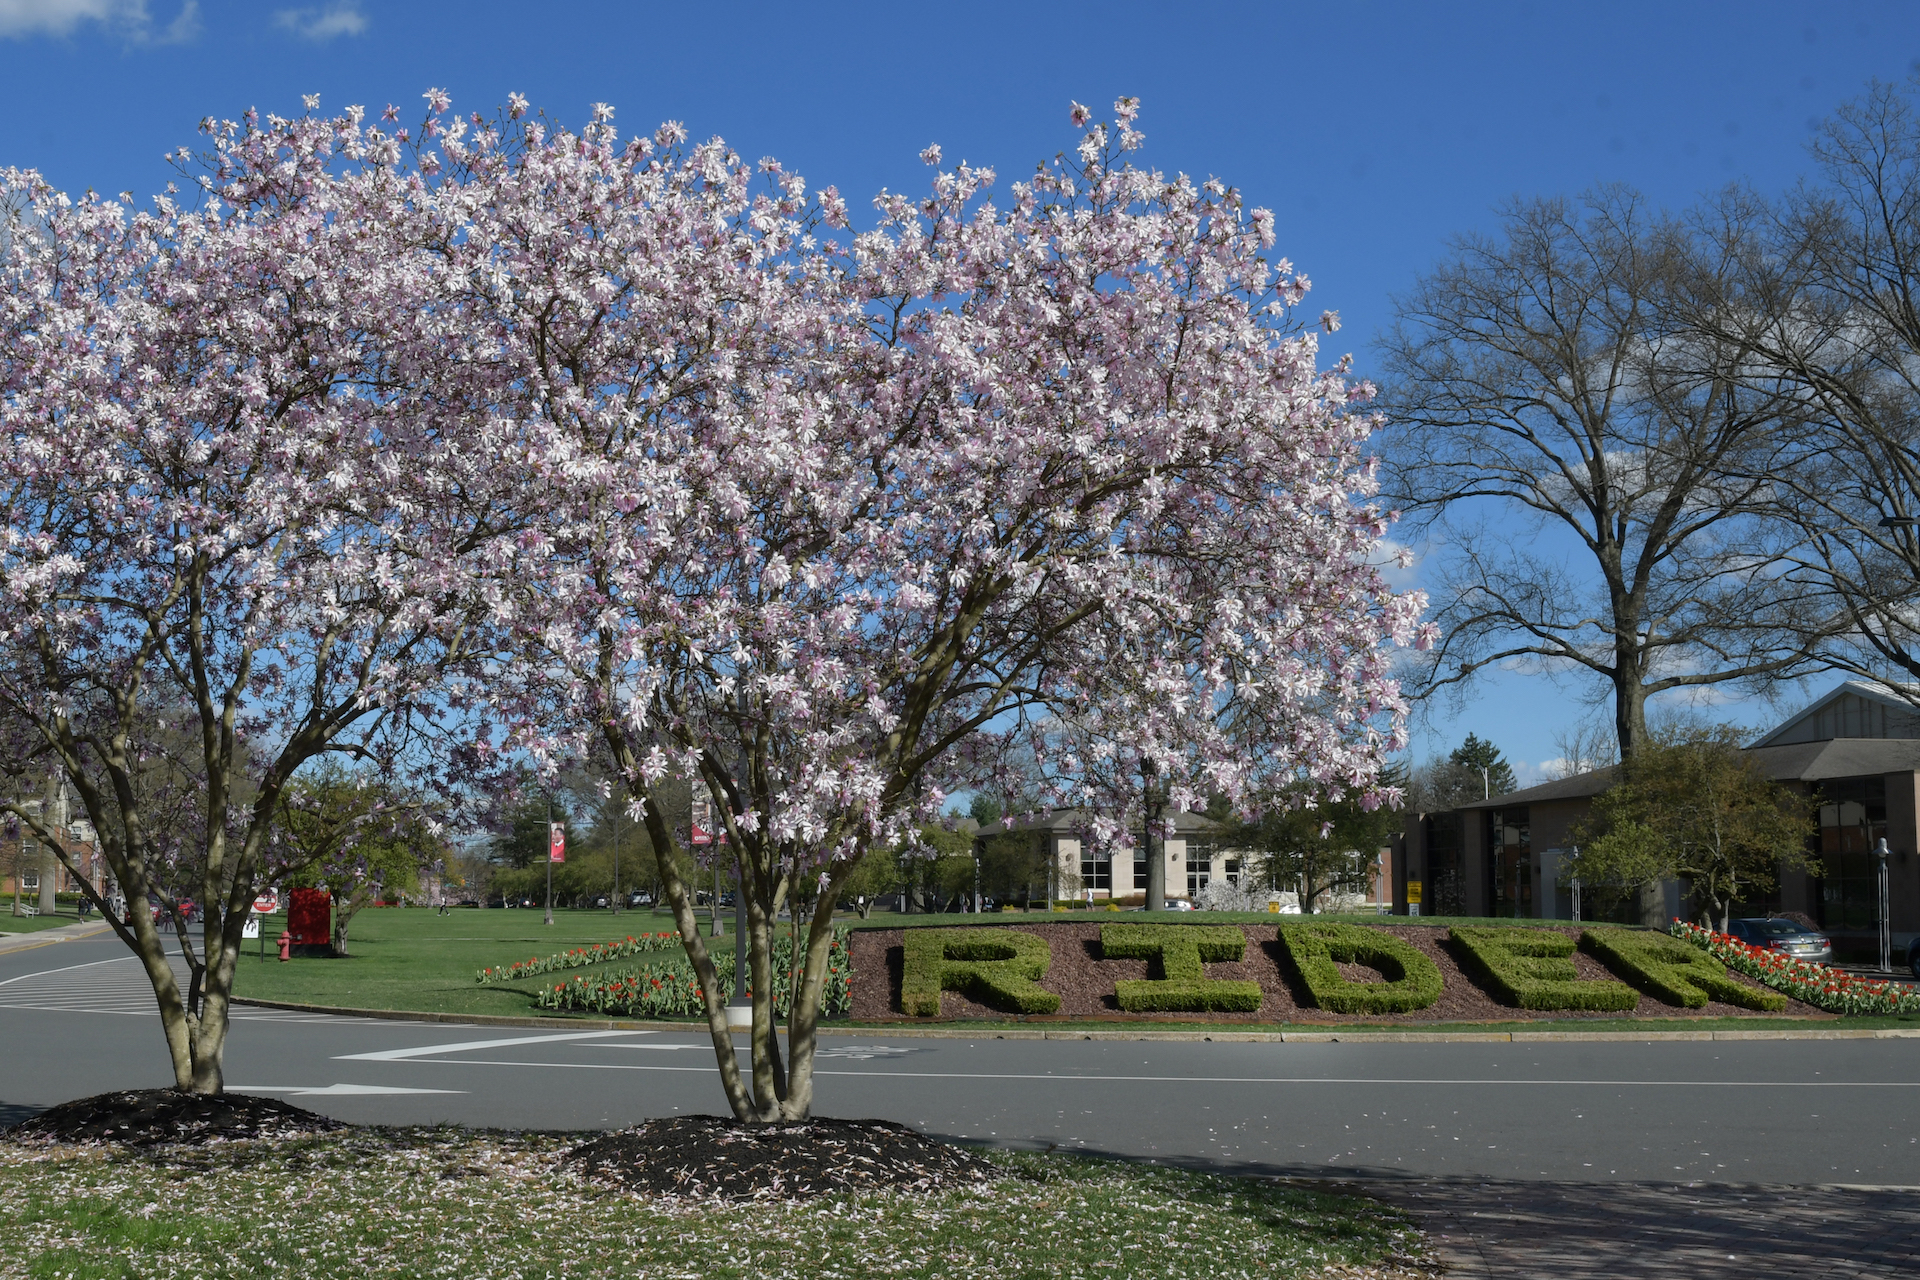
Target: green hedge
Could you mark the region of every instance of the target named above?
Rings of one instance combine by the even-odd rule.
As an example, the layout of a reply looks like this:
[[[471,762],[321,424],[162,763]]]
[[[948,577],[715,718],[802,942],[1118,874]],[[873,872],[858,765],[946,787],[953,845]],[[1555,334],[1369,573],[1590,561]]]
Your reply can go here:
[[[1002,927],[906,929],[901,1002],[904,1013],[914,1016],[938,1016],[941,992],[950,989],[1004,1013],[1049,1014],[1058,1011],[1062,997],[1035,985],[1051,966],[1051,949],[1045,938]]]
[[[1427,1008],[1443,993],[1443,978],[1435,963],[1408,943],[1378,928],[1336,923],[1289,923],[1278,926],[1281,949],[1301,979],[1315,1005],[1329,1011],[1350,1014],[1395,1014]],[[1353,983],[1338,973],[1337,963],[1359,963],[1381,971],[1388,979],[1380,983]]]
[[[1663,934],[1615,929],[1591,929],[1583,931],[1580,943],[1628,983],[1669,1004],[1698,1009],[1712,999],[1755,1010],[1776,1011],[1786,1008],[1787,998],[1778,992],[1752,989],[1729,976],[1724,965],[1699,949]]]
[[[1575,949],[1575,939],[1552,929],[1454,927],[1449,934],[1461,951],[1464,969],[1500,1001],[1524,1009],[1543,1010],[1620,1011],[1633,1009],[1638,1003],[1638,993],[1623,983],[1607,980],[1580,980],[1571,957]]]
[[[1121,1009],[1134,1012],[1251,1012],[1258,1009],[1264,997],[1257,982],[1206,979],[1204,964],[1240,960],[1245,953],[1245,935],[1238,927],[1167,924],[1112,924],[1101,926],[1101,951],[1107,959],[1133,958],[1150,960],[1155,978],[1148,980],[1122,980],[1115,983],[1116,998]]]

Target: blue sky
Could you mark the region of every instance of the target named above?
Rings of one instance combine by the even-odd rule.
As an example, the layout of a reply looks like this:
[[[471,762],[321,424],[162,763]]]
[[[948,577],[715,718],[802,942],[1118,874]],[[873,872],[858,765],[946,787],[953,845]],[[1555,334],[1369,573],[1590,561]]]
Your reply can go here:
[[[1371,365],[1370,337],[1389,320],[1392,297],[1435,263],[1451,234],[1491,225],[1490,209],[1507,197],[1576,192],[1598,181],[1625,181],[1673,208],[1736,180],[1775,192],[1804,174],[1810,126],[1873,79],[1901,80],[1920,67],[1920,9],[1909,3],[1059,4],[864,5],[430,4],[353,0],[290,5],[144,0],[0,0],[0,78],[12,124],[0,145],[0,164],[37,168],[63,188],[152,193],[171,177],[162,152],[194,141],[197,120],[247,108],[295,115],[302,94],[320,93],[323,108],[398,103],[411,118],[429,86],[449,89],[458,108],[489,111],[514,90],[569,121],[605,100],[629,131],[678,118],[698,137],[722,134],[748,156],[769,155],[852,198],[886,188],[920,190],[927,177],[916,153],[937,140],[949,158],[994,166],[1006,181],[1074,142],[1069,100],[1104,108],[1122,93],[1142,98],[1147,163],[1228,180],[1277,213],[1281,250],[1315,281],[1310,310],[1338,309],[1346,326],[1328,345]],[[1422,756],[1474,732],[1501,745],[1527,781],[1554,752],[1553,733],[1586,713],[1573,688],[1505,672],[1419,730]],[[1752,725],[1777,717],[1763,705],[1730,703],[1715,714]]]

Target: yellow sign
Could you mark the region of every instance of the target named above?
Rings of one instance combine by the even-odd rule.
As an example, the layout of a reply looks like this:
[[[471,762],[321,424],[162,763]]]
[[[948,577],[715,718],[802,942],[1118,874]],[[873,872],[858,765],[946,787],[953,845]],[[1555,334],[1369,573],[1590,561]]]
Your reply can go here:
[[[1416,880],[1407,880],[1406,885],[1406,902],[1416,904],[1423,902],[1423,882]]]
[[[1268,907],[1269,913],[1279,913],[1280,905],[1277,900],[1269,900]]]

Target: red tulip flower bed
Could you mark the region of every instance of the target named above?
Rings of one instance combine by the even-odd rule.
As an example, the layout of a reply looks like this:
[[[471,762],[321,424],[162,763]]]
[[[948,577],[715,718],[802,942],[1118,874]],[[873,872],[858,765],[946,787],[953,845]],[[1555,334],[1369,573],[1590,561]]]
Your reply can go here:
[[[574,949],[543,958],[536,957],[506,965],[486,968],[477,972],[475,981],[483,985],[516,980],[545,973],[587,967],[639,953],[681,950],[682,943],[677,932],[661,932],[627,937],[623,940]]]
[[[674,960],[582,976],[545,986],[535,993],[535,1005],[540,1008],[632,1017],[703,1017],[706,1005],[697,980],[683,954]],[[823,1017],[846,1018],[851,1008],[852,967],[846,931],[837,929],[830,947],[821,1003]],[[793,960],[793,939],[783,934],[775,939],[770,958],[775,975],[789,975],[775,993],[775,1014],[781,1017],[789,1015],[800,970]],[[732,963],[719,965],[721,980],[731,987]],[[678,944],[678,935],[668,935]]]
[[[1831,1013],[1858,1015],[1920,1013],[1920,992],[1901,984],[1857,978],[1828,966],[1800,960],[1776,951],[1754,947],[1740,940],[1675,918],[1670,927],[1671,934],[1702,948],[1729,968],[1806,1003]]]

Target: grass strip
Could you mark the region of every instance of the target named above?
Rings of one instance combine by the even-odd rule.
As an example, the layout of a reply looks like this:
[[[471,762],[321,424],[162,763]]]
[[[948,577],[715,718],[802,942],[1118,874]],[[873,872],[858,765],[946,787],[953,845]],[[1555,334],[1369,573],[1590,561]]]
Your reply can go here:
[[[1173,1280],[1249,1276],[1306,1277],[1379,1266],[1387,1276],[1418,1275],[1420,1239],[1404,1216],[1373,1201],[1251,1179],[1055,1155],[986,1153],[1008,1176],[983,1186],[940,1191],[850,1193],[811,1201],[723,1204],[645,1198],[580,1179],[559,1158],[581,1136],[474,1132],[454,1129],[358,1129],[327,1137],[158,1152],[0,1146],[0,1275],[222,1280],[271,1275],[320,1280],[377,1275],[757,1278],[883,1275],[900,1278],[1149,1275]]]
[[[1638,992],[1618,981],[1579,979],[1572,956],[1576,948],[1574,939],[1556,930],[1521,928],[1480,928],[1457,926],[1450,929],[1450,938],[1459,946],[1464,970],[1503,1003],[1534,1010],[1625,1011],[1637,1006]]]

